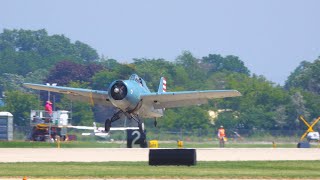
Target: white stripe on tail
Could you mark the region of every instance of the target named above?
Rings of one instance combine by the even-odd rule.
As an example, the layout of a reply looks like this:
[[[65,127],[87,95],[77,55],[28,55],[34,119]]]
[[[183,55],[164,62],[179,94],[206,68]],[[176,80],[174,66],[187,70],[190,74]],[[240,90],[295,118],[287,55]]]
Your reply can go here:
[[[165,78],[163,77],[161,77],[158,90],[158,93],[166,92],[167,90],[167,83]]]
[[[166,83],[166,79],[164,78],[162,79],[163,87],[163,92],[166,92],[167,87]]]
[[[163,77],[161,77],[158,90],[158,93],[163,93],[167,91],[167,82],[165,78]],[[163,111],[165,111],[165,108],[163,108],[161,113],[163,114]]]

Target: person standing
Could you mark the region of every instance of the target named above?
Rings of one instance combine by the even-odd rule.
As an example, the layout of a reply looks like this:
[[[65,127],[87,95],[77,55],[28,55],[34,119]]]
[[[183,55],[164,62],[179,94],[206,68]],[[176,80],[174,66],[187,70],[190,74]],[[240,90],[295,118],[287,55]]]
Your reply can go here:
[[[225,130],[222,125],[221,125],[219,129],[218,130],[218,135],[220,148],[226,147],[225,146],[225,139],[226,135]]]
[[[45,109],[46,113],[46,118],[48,121],[51,120],[53,112],[52,109],[52,105],[51,101],[47,100],[49,101],[46,101]]]

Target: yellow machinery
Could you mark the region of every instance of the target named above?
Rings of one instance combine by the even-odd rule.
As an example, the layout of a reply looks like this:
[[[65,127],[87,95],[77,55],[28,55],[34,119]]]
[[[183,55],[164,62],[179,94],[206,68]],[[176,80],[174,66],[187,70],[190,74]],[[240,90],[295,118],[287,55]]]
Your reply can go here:
[[[179,140],[177,142],[178,148],[183,148],[183,141]]]
[[[157,140],[150,140],[149,143],[149,147],[152,148],[158,148],[159,147],[158,142]]]
[[[317,118],[311,125],[306,121],[302,115],[300,115],[299,118],[303,123],[304,121],[304,123],[308,128],[305,133],[301,136],[300,140],[302,141],[308,134],[309,133],[315,132],[313,129],[313,128],[318,121],[319,123],[320,117]]]
[[[52,140],[56,140],[58,136],[61,137],[61,140],[67,140],[67,128],[70,123],[70,112],[61,110],[59,111],[53,111],[52,116],[49,116],[45,111],[41,110],[31,110],[30,117],[30,125],[32,129],[30,134],[29,139],[35,141],[46,141],[50,142]]]

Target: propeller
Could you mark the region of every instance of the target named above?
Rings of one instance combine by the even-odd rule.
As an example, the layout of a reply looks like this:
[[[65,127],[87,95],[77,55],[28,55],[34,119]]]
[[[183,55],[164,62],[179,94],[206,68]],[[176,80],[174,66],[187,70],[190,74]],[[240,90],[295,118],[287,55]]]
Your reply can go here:
[[[127,94],[127,88],[125,84],[121,81],[118,81],[114,83],[111,88],[111,95],[113,99],[117,100],[121,100],[125,98]]]

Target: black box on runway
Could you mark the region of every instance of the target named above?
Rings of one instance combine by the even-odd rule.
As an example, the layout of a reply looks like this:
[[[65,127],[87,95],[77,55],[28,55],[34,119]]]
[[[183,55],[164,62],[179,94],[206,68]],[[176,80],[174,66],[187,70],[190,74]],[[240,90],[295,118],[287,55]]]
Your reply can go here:
[[[196,165],[196,150],[194,149],[150,149],[149,152],[149,165],[185,165],[189,166],[192,165]]]

